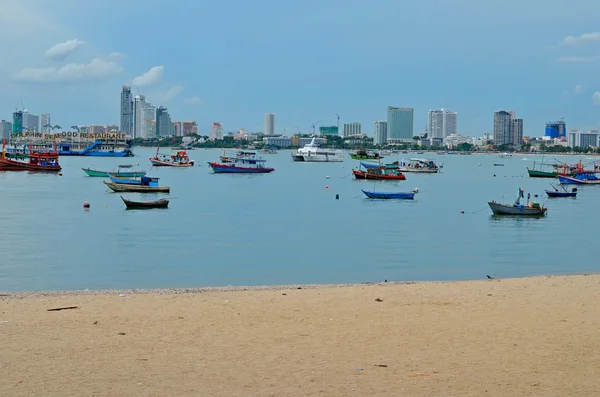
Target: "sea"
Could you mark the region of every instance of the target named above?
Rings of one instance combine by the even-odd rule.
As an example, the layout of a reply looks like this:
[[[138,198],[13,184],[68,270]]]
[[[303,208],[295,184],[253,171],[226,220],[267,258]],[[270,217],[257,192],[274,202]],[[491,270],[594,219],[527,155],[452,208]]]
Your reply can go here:
[[[342,163],[293,163],[289,149],[261,156],[276,170],[269,174],[242,175],[212,174],[207,162],[217,160],[224,150],[198,149],[187,152],[196,163],[192,168],[151,167],[148,158],[155,154],[156,148],[135,148],[135,158],[61,157],[62,175],[0,171],[0,291],[166,288],[379,282],[384,281],[436,281],[514,277],[548,274],[597,272],[600,266],[594,247],[598,240],[597,205],[600,201],[600,186],[578,186],[578,198],[548,199],[544,191],[558,180],[529,178],[525,168],[557,162],[594,162],[593,157],[516,155],[505,159],[496,154],[472,155],[405,154],[388,156],[383,162],[419,157],[431,159],[443,166],[441,174],[406,174],[406,181],[358,181],[350,173],[360,162],[349,157]],[[88,177],[81,169],[85,167],[109,171],[126,162],[160,179],[160,185],[172,187],[170,195],[122,193],[133,200],[171,199],[168,210],[126,210],[119,194],[108,191],[101,178]],[[531,219],[493,216],[487,202],[491,200],[513,203],[520,189],[548,207],[547,217]],[[419,188],[414,200],[369,200],[360,189],[386,192],[409,191]]]

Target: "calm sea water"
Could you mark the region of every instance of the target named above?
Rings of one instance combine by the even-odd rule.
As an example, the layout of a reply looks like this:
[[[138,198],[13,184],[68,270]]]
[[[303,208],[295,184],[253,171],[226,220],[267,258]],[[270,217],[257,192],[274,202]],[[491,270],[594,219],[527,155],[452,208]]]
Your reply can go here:
[[[580,187],[577,199],[546,199],[544,191],[553,180],[527,178],[526,168],[541,157],[501,158],[495,155],[452,156],[427,155],[443,165],[443,173],[431,175],[407,174],[407,181],[393,182],[354,181],[350,170],[359,163],[349,158],[343,163],[292,163],[289,151],[264,156],[277,171],[266,175],[227,175],[210,173],[207,161],[216,160],[222,151],[201,149],[188,152],[198,165],[189,169],[151,168],[148,159],[156,149],[136,148],[137,157],[126,159],[78,157],[60,157],[64,176],[10,172],[0,173],[0,227],[0,291],[32,290],[186,287],[304,283],[334,283],[391,280],[433,280],[482,279],[487,274],[499,277],[596,271],[600,268],[593,248],[597,241],[596,205],[600,200],[600,186]],[[170,186],[172,200],[168,210],[126,211],[118,194],[107,192],[101,178],[86,177],[81,167],[114,170],[119,163],[137,163],[151,175],[160,177],[161,184]],[[549,206],[547,217],[541,219],[493,218],[487,200],[513,201],[520,186]],[[414,201],[375,201],[366,199],[360,188],[382,191],[408,191],[416,187],[420,190]],[[125,193],[133,199],[155,199],[160,195]],[[560,157],[561,161],[576,162],[577,157]],[[92,203],[88,211],[81,208],[84,201]]]

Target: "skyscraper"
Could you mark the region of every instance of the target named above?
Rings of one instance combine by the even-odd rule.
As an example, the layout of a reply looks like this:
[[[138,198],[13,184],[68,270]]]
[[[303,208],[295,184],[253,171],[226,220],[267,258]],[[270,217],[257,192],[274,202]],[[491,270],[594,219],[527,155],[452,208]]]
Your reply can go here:
[[[12,132],[12,123],[8,121],[2,120],[0,122],[0,138],[4,138],[9,139]]]
[[[457,113],[449,111],[445,109],[440,110],[429,110],[428,114],[427,131],[429,138],[439,138],[443,139],[452,134],[457,134]]]
[[[22,113],[23,121],[23,122],[22,126],[24,131],[33,133],[36,132],[40,132],[40,117],[36,115],[31,114],[27,109],[24,109]]]
[[[352,122],[354,123],[344,123],[343,126],[343,137],[355,136],[363,134],[362,133],[362,131],[361,124],[357,122]]]
[[[171,136],[175,135],[174,131],[175,129],[173,124],[171,120],[170,114],[168,112],[167,108],[163,107],[164,106],[159,106],[156,110],[156,136],[159,137]]]
[[[50,133],[52,129],[51,128],[50,123],[51,125],[51,115],[48,113],[46,113],[41,115],[41,132],[46,134]]]
[[[275,115],[271,113],[265,113],[264,120],[264,135],[267,136],[273,136],[275,133]]]
[[[523,119],[516,118],[516,111],[499,111],[494,113],[494,146],[508,145],[518,147],[523,143]]]
[[[145,95],[136,95],[133,104],[134,109],[133,138],[142,138],[146,139],[155,137],[156,130],[154,117],[156,109],[153,105],[146,101]]]
[[[218,122],[214,122],[212,125],[210,135],[210,139],[215,140],[222,140],[223,138],[223,128],[222,124]]]
[[[512,119],[511,132],[511,145],[516,147],[520,147],[523,143],[523,119],[515,118]]]
[[[388,106],[387,115],[387,141],[390,143],[412,142],[413,134],[414,108],[403,108]]]
[[[121,98],[120,121],[120,131],[125,134],[132,137],[134,133],[133,129],[134,117],[134,105],[132,100],[131,89],[130,87],[124,85],[122,88]]]
[[[374,121],[374,144],[382,145],[387,143],[387,125],[388,127],[387,121]]]
[[[23,131],[23,112],[21,111],[16,111],[13,113],[12,134],[22,133]]]

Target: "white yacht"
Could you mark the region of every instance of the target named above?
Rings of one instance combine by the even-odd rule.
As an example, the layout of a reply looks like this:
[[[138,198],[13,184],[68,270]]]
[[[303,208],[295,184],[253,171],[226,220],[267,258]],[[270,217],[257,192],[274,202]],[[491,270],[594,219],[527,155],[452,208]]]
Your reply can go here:
[[[343,162],[345,157],[343,152],[341,150],[327,149],[320,148],[313,136],[313,138],[310,143],[299,149],[291,154],[293,161],[316,162]]]

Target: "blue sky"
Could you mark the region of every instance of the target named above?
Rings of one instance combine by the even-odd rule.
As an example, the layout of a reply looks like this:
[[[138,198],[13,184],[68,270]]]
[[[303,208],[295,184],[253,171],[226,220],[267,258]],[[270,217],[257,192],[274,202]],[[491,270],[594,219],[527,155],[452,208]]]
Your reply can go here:
[[[118,123],[121,85],[135,82],[134,91],[144,94],[154,104],[167,106],[174,120],[197,120],[201,134],[208,134],[212,121],[222,121],[227,132],[237,130],[262,131],[264,112],[276,113],[276,130],[280,133],[309,132],[312,123],[335,124],[337,112],[343,122],[362,122],[364,131],[371,134],[373,120],[385,118],[387,105],[415,108],[415,134],[425,129],[427,110],[442,107],[459,112],[459,132],[468,135],[482,135],[492,130],[493,112],[500,109],[515,110],[524,120],[525,135],[543,135],[544,122],[564,117],[568,128],[600,128],[600,32],[600,2],[592,0],[542,0],[493,2],[485,0],[371,0],[236,1],[142,0],[84,2],[71,0],[3,0],[0,15],[0,46],[12,61],[0,63],[0,119],[11,119],[15,107],[22,105],[34,114],[50,112],[54,123],[65,125]]]

